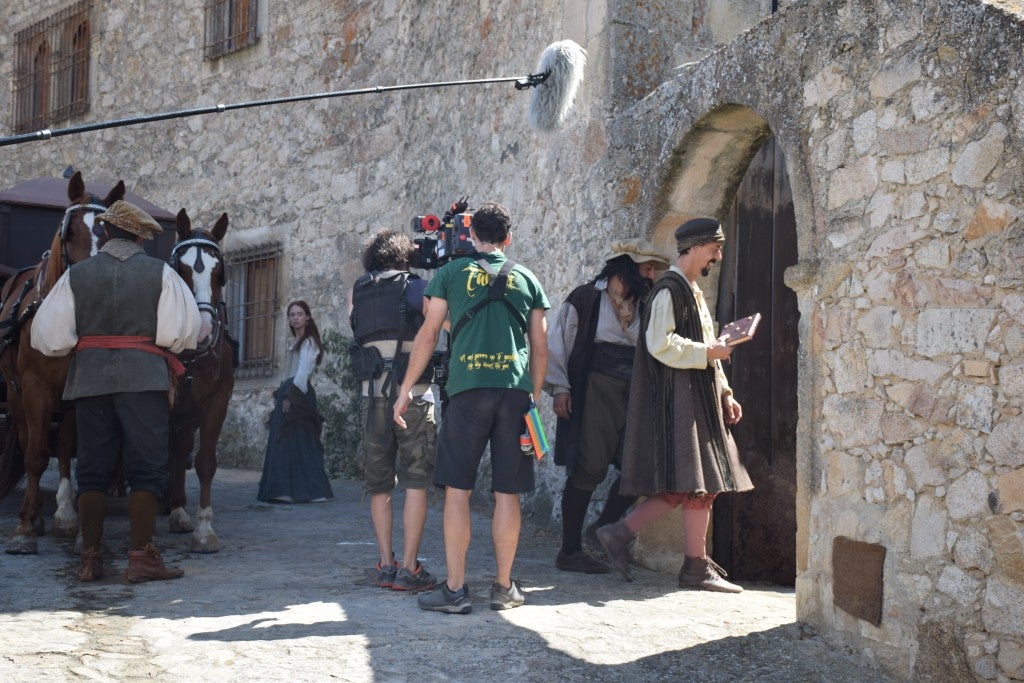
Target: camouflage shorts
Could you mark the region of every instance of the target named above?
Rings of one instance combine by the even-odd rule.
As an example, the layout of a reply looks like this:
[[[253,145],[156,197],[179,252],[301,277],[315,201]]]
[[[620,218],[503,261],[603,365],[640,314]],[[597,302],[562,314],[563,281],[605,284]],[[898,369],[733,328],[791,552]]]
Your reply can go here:
[[[363,428],[362,463],[364,474],[364,490],[369,493],[380,493],[392,491],[398,484],[404,488],[425,489],[432,483],[436,449],[436,423],[434,415],[434,404],[419,397],[413,400],[404,415],[408,427],[404,430],[394,423],[390,404],[386,398],[371,398],[363,397],[361,407],[361,415]]]

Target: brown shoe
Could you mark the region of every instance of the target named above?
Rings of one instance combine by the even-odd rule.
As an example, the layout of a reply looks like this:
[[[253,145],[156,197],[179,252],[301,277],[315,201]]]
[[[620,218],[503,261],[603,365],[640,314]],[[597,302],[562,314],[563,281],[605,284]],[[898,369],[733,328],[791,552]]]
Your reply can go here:
[[[609,561],[622,575],[628,581],[633,581],[629,569],[630,556],[629,547],[634,537],[624,522],[620,521],[599,528],[596,532],[597,537],[606,553]]]
[[[78,580],[82,582],[88,582],[95,581],[103,577],[102,553],[100,549],[90,548],[82,551],[80,557],[80,567],[78,575]]]
[[[571,554],[567,554],[560,550],[556,558],[555,566],[560,570],[565,571],[589,574],[594,574],[609,573],[610,570],[608,566],[592,558],[585,551],[580,550]]]
[[[686,556],[678,577],[679,586],[685,588],[697,588],[708,591],[730,593],[738,593],[743,592],[743,588],[726,580],[727,574],[720,566],[708,557],[698,558]]]
[[[151,544],[147,544],[142,550],[130,550],[128,554],[128,566],[125,573],[125,578],[131,582],[141,582],[181,578],[185,571],[176,567],[169,567],[165,566],[158,550]]]

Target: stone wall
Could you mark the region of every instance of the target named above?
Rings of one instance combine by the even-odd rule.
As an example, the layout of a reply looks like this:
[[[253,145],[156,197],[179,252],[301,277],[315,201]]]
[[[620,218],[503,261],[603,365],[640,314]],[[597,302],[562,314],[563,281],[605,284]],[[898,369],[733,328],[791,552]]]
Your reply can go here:
[[[800,263],[786,274],[800,301],[798,615],[902,676],[1022,677],[1024,514],[1020,491],[1024,429],[1020,388],[1024,335],[1020,156],[1024,91],[1020,86],[1022,26],[1010,3],[815,2],[796,3],[686,70],[614,120],[607,162],[609,171],[627,157],[655,160],[654,170],[638,180],[637,193],[655,237],[663,240],[680,216],[708,211],[721,215],[750,156],[768,133],[776,134],[787,157],[797,217]],[[883,620],[877,628],[834,607],[830,543],[839,535],[886,546]]]
[[[544,44],[573,38],[591,53],[588,77],[566,131],[540,138],[524,125],[528,97],[507,86],[483,86],[322,100],[90,133],[4,149],[0,186],[59,171],[71,163],[90,179],[125,179],[131,190],[173,211],[185,206],[197,224],[230,213],[226,251],[278,238],[286,247],[279,306],[296,297],[308,299],[324,328],[347,332],[343,296],[359,272],[359,244],[380,226],[403,228],[414,213],[439,212],[457,195],[503,201],[517,218],[510,256],[535,268],[554,302],[591,275],[609,239],[644,234],[665,245],[681,217],[701,213],[723,216],[747,163],[765,137],[774,133],[787,157],[797,219],[800,261],[786,276],[800,300],[797,616],[901,677],[1024,677],[1024,457],[1024,323],[1021,167],[1024,100],[1020,3],[821,0],[788,3],[767,21],[767,2],[735,2],[726,17],[710,0],[679,3],[576,2],[297,2],[265,6],[259,45],[212,63],[202,62],[202,6],[164,8],[114,0],[96,7],[92,104],[88,120],[345,88],[529,73]],[[886,546],[883,620],[877,628],[832,606],[831,546],[837,534]],[[259,466],[272,378],[240,382],[221,452],[225,463]],[[545,462],[531,508],[541,520],[553,519],[561,473]],[[0,10],[4,25],[20,29],[63,3],[10,0]],[[10,130],[10,89],[0,87],[0,129]],[[0,60],[0,82],[11,82],[12,59]],[[0,35],[0,54],[11,54],[11,34]]]

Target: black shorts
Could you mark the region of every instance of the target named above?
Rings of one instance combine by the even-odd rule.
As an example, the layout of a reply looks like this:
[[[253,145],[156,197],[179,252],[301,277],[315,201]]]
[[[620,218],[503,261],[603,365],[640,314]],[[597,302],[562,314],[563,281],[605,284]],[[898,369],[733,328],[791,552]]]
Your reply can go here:
[[[526,430],[523,416],[530,407],[530,394],[524,390],[512,389],[482,388],[463,391],[451,397],[443,418],[438,445],[434,478],[434,484],[466,490],[474,488],[480,462],[486,447],[490,443],[492,472],[492,492],[514,494],[530,492],[534,487],[534,456],[520,450],[519,437]]]

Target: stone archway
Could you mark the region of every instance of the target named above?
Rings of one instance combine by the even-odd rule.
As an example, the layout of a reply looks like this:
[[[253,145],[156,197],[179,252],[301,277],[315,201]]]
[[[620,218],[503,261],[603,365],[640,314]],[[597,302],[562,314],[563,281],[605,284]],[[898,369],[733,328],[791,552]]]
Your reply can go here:
[[[748,496],[724,497],[716,505],[712,544],[715,559],[727,566],[737,579],[794,585],[797,563],[797,540],[796,357],[798,334],[795,294],[782,284],[782,272],[796,261],[795,219],[781,152],[777,164],[772,153],[777,148],[769,124],[749,107],[727,104],[713,110],[695,122],[673,153],[658,194],[651,239],[671,252],[673,231],[682,221],[697,215],[713,215],[729,226],[730,236],[722,269],[701,285],[720,324],[759,309],[766,316],[757,340],[737,354],[739,361],[727,370],[749,418],[734,431],[758,490]],[[772,193],[776,174],[787,196],[781,222],[768,215],[769,225],[754,225],[752,219],[736,203],[739,189],[748,205],[751,195],[766,191],[762,184],[745,178],[753,164],[764,174],[766,149],[769,154],[767,192]],[[670,529],[675,522],[668,522],[642,537],[638,551],[652,565],[668,571],[678,559],[680,540]],[[764,200],[773,205],[774,196]]]

